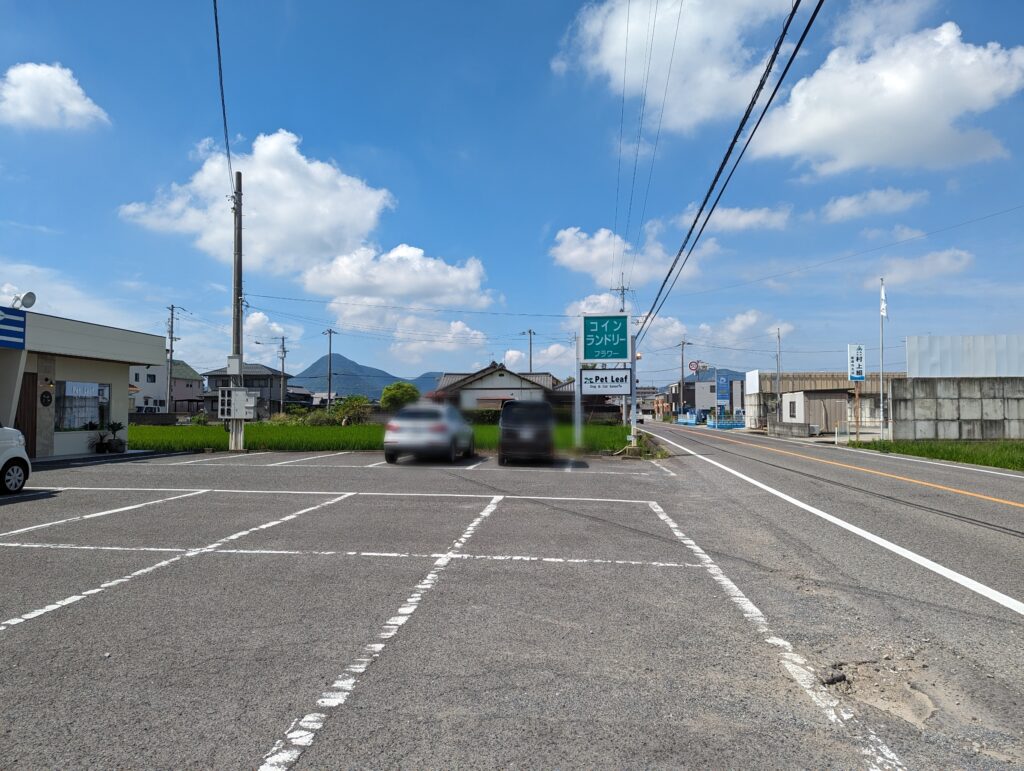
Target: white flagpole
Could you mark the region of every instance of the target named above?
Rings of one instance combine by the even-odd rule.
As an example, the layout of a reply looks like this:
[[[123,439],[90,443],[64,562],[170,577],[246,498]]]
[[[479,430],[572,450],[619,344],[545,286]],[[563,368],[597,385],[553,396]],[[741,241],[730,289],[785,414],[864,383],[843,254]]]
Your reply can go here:
[[[880,438],[885,440],[885,407],[884,396],[885,392],[884,385],[884,322],[887,315],[887,310],[884,285],[884,278],[881,278],[880,315],[880,381],[879,385],[880,405]]]

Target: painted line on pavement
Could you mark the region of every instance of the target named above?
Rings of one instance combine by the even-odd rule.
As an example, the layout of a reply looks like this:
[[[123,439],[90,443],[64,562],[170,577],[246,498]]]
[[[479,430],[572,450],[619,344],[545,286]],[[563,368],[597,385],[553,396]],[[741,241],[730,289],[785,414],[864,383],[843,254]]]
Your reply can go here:
[[[872,768],[887,769],[901,769],[905,767],[897,756],[870,727],[863,726],[852,712],[820,683],[814,669],[803,656],[795,652],[791,643],[773,633],[764,614],[735,584],[703,549],[683,533],[657,502],[651,501],[648,506],[667,525],[678,540],[691,552],[767,643],[783,650],[779,655],[784,667],[792,678],[824,713],[830,722],[854,727],[861,735],[855,736],[861,744],[861,753],[872,760]]]
[[[654,465],[662,470],[672,477],[676,477],[678,475],[666,467],[662,465],[656,460],[649,461]]]
[[[203,463],[207,463],[211,461],[221,461],[225,460],[219,455],[215,454],[208,458],[198,459],[194,460],[163,464],[152,464],[155,465],[185,465]],[[252,453],[245,453],[235,456],[234,459],[243,458],[248,458],[265,454],[270,454],[269,451],[261,451]],[[248,465],[246,464],[225,464],[222,462],[216,465]]]
[[[396,613],[384,624],[375,641],[364,646],[361,655],[349,664],[328,690],[321,693],[316,704],[319,711],[311,712],[293,721],[285,733],[263,757],[260,771],[280,771],[291,768],[314,740],[317,732],[322,728],[332,711],[343,705],[368,667],[380,656],[388,640],[394,637],[417,609],[426,593],[435,586],[441,574],[484,521],[493,513],[503,496],[492,496],[490,502],[452,544],[447,553],[441,556]]]
[[[1019,614],[1024,615],[1024,603],[890,541],[814,507],[712,459],[697,453],[664,437],[658,437],[680,449],[812,514],[836,525],[889,551],[905,558],[921,566]]]
[[[349,454],[352,451],[343,451],[334,453],[315,455],[317,456],[308,456],[296,459],[267,464],[267,467],[274,467],[297,463],[308,460],[319,460],[330,457]]]
[[[353,495],[349,493],[263,524],[225,537],[205,547],[193,549],[157,563],[104,583],[99,586],[68,597],[16,617],[0,622],[0,633],[17,625],[68,606],[119,585],[127,583],[133,579],[153,572],[182,560],[215,550],[227,543],[237,540],[257,531],[265,530],[296,518],[301,515],[330,505]]]
[[[904,476],[830,460],[819,458],[809,455],[765,446],[761,444],[731,439],[716,435],[708,434],[699,434],[706,437],[725,442],[751,447],[769,452],[796,457],[820,463],[857,471],[966,496],[1024,509],[1024,503],[1000,498]],[[696,435],[697,432],[681,429],[676,429],[683,433]],[[651,435],[669,441],[668,439],[652,432],[648,431]]]
[[[387,463],[386,459],[385,461],[381,461],[364,466],[365,468],[369,468],[381,466]]]
[[[85,545],[57,543],[9,542],[0,542],[0,547],[9,547],[42,549],[102,551],[176,552],[186,552],[190,549],[177,547],[145,547]]]
[[[468,467],[467,468],[466,470],[472,470],[478,468],[481,464],[485,462],[486,459],[483,459]]]
[[[35,525],[0,533],[0,537],[4,537],[60,525],[104,516],[180,499],[202,494],[210,491],[206,490],[197,490],[174,496],[94,513],[72,517],[50,522]]]

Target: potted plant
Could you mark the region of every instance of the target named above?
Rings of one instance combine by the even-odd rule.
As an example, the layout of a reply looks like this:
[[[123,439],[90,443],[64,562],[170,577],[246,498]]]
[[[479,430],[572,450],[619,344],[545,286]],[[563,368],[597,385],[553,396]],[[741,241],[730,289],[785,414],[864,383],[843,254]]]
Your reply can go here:
[[[113,421],[108,424],[107,430],[111,433],[107,440],[107,447],[109,452],[122,453],[126,451],[126,440],[117,435],[126,428],[123,423]]]
[[[90,449],[98,453],[107,453],[109,448],[107,434],[103,431],[98,431],[94,436],[90,438],[88,443]]]

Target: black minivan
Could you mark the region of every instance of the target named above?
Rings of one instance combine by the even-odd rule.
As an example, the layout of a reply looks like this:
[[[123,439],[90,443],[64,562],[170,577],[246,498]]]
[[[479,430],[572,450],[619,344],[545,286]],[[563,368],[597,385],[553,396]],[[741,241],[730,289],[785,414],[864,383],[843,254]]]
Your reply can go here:
[[[504,403],[499,421],[498,463],[503,466],[511,459],[550,461],[554,459],[554,412],[552,406],[546,402],[540,401],[511,400]]]

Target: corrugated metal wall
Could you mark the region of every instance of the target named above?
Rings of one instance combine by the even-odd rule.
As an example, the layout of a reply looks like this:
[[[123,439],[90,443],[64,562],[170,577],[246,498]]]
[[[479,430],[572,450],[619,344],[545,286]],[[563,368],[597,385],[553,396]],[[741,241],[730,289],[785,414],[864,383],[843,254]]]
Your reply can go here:
[[[906,343],[908,378],[966,377],[1024,377],[1024,335],[1003,335],[949,336],[909,336]]]

